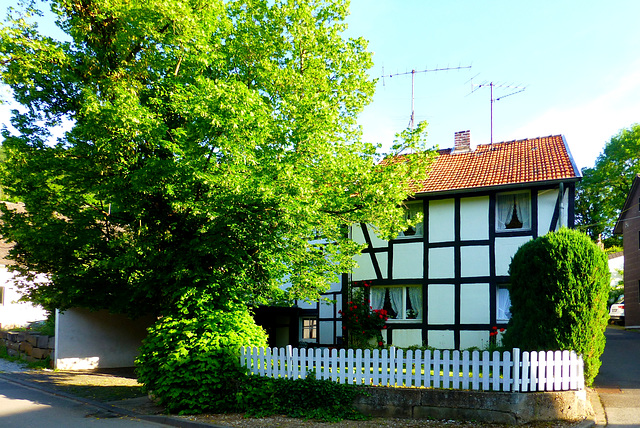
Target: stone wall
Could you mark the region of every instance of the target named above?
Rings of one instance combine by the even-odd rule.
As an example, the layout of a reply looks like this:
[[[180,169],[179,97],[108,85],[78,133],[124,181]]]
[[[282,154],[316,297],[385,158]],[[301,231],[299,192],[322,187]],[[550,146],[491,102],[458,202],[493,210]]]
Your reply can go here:
[[[8,355],[13,356],[18,356],[27,361],[31,362],[44,360],[49,356],[53,361],[53,355],[55,343],[54,337],[21,331],[2,331],[0,334],[0,342],[6,346]]]
[[[571,421],[582,420],[593,412],[585,391],[515,393],[511,392],[489,392],[458,390],[405,388],[366,387],[367,395],[358,398],[354,404],[363,413],[371,416],[424,419],[438,419],[468,420],[495,423],[519,424],[540,421],[566,420]]]

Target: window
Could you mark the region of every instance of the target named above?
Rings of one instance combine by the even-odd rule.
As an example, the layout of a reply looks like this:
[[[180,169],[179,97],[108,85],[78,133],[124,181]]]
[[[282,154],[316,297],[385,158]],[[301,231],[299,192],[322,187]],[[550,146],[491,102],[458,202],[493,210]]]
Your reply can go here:
[[[419,237],[423,236],[423,223],[422,218],[423,210],[423,203],[421,202],[407,204],[405,210],[405,220],[413,220],[417,218],[421,219],[415,226],[412,226],[403,232],[400,232],[399,237]]]
[[[389,316],[389,320],[421,320],[423,311],[422,286],[394,286],[392,287],[371,287],[370,296],[371,307],[374,309],[383,309],[387,310]]]
[[[497,292],[497,314],[496,318],[498,322],[506,322],[511,318],[511,314],[510,310],[511,304],[510,298],[509,289],[505,287],[498,287]]]
[[[496,231],[522,230],[526,230],[531,228],[531,197],[530,192],[519,192],[515,193],[505,193],[496,195]]]
[[[301,318],[301,339],[305,341],[315,341],[317,337],[317,322],[315,318]]]

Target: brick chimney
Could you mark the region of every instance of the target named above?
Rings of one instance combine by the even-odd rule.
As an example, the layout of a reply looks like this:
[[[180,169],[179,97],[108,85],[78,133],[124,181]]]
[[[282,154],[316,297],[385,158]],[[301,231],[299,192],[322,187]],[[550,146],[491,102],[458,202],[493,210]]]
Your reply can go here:
[[[454,147],[451,154],[467,153],[471,151],[470,144],[470,129],[465,131],[460,131],[455,133]]]

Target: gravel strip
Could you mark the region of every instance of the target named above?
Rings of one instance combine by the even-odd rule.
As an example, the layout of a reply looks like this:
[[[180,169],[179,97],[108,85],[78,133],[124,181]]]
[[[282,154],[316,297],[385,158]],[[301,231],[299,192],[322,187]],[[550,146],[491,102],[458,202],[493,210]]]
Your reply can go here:
[[[420,427],[443,428],[467,428],[476,427],[499,428],[513,428],[513,425],[484,423],[475,421],[467,422],[448,420],[409,419],[389,418],[374,418],[364,421],[344,421],[332,423],[290,418],[283,416],[275,416],[260,418],[245,418],[243,414],[216,414],[212,415],[184,416],[180,417],[190,421],[213,424],[220,426],[239,428],[416,428]],[[518,428],[567,428],[576,427],[580,423],[565,421],[556,421],[552,422],[540,422],[518,425]]]
[[[12,373],[15,372],[22,372],[29,371],[30,369],[22,364],[17,362],[10,361],[0,358],[0,372]]]

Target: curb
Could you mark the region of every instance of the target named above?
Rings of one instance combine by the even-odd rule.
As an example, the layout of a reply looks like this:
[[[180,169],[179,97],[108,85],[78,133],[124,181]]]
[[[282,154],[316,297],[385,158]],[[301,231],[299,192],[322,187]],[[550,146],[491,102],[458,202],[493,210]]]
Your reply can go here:
[[[149,415],[141,414],[125,409],[93,400],[76,396],[41,385],[35,382],[30,382],[21,380],[13,379],[5,373],[0,373],[0,379],[27,388],[40,391],[55,396],[80,403],[120,416],[128,417],[179,428],[230,428],[232,427],[190,421],[163,415]]]

